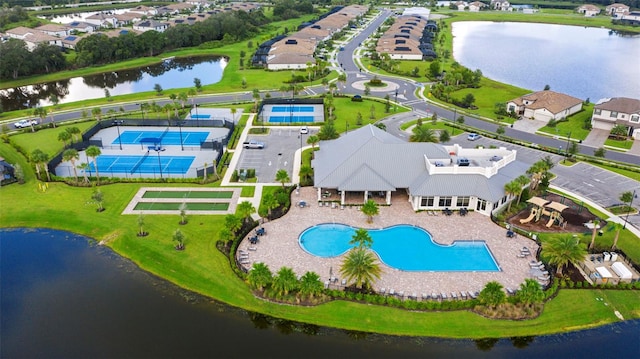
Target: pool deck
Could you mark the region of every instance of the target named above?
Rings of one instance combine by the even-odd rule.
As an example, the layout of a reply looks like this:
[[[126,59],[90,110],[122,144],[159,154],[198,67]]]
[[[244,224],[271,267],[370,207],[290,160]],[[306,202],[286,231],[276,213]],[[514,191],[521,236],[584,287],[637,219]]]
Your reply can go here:
[[[377,290],[386,289],[387,293],[393,288],[396,293],[403,292],[405,296],[445,292],[449,297],[451,292],[470,291],[479,292],[488,281],[498,281],[506,288],[517,289],[526,278],[532,278],[529,263],[534,257],[519,258],[520,250],[526,246],[534,255],[539,248],[535,242],[523,236],[515,238],[507,238],[505,229],[494,224],[488,217],[472,212],[463,217],[457,214],[446,216],[440,212],[438,216],[430,216],[425,212],[415,213],[407,202],[395,197],[392,206],[379,206],[379,215],[375,216],[372,223],[366,223],[366,217],[355,207],[335,208],[323,206],[319,207],[317,203],[317,192],[313,187],[300,188],[300,194],[292,193],[292,207],[288,214],[279,219],[262,224],[267,232],[255,246],[250,244],[246,237],[238,248],[249,253],[249,262],[244,264],[248,268],[255,262],[264,262],[274,273],[284,266],[292,268],[296,274],[301,275],[308,271],[313,271],[320,275],[322,282],[329,281],[331,271],[338,280],[331,288],[340,288],[341,281],[340,268],[344,255],[332,258],[323,258],[314,256],[304,251],[298,243],[298,236],[308,227],[322,223],[340,223],[365,228],[383,228],[398,224],[416,225],[426,229],[437,243],[447,245],[456,240],[485,240],[501,270],[500,272],[412,272],[395,269],[380,263],[384,273],[372,286]],[[308,207],[302,208],[294,205],[301,200],[306,201]],[[252,246],[256,250],[248,250]]]

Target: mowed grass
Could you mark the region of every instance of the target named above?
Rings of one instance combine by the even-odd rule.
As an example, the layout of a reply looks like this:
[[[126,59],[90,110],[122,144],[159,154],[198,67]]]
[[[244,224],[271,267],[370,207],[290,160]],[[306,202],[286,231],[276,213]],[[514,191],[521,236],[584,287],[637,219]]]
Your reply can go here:
[[[63,142],[58,140],[57,137],[60,132],[64,132],[66,128],[73,127],[77,127],[81,132],[85,132],[88,128],[92,127],[95,123],[94,121],[85,121],[71,124],[61,125],[51,129],[39,130],[32,133],[30,128],[24,129],[21,134],[12,135],[10,138],[12,142],[26,150],[30,154],[35,149],[39,149],[50,156],[53,156],[63,149]]]
[[[142,197],[145,198],[230,198],[233,196],[233,192],[229,191],[215,191],[210,191],[146,191]]]
[[[184,203],[186,210],[195,211],[225,211],[229,208],[229,203],[212,203],[190,202],[140,202],[135,206],[134,210],[163,210],[172,211],[179,210]]]

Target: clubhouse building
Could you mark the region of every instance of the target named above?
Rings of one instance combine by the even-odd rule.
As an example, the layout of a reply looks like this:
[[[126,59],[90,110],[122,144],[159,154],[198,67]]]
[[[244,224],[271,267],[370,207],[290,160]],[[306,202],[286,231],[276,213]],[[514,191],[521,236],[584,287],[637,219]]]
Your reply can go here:
[[[312,164],[314,171],[314,184],[319,202],[337,202],[341,205],[361,205],[370,198],[382,205],[392,205],[394,200],[408,200],[415,211],[423,210],[468,209],[487,215],[504,205],[513,198],[505,194],[504,185],[525,173],[529,166],[516,160],[516,151],[504,149],[463,148],[456,144],[449,146],[433,143],[422,143],[406,142],[372,125],[368,125],[333,140],[321,141]]]

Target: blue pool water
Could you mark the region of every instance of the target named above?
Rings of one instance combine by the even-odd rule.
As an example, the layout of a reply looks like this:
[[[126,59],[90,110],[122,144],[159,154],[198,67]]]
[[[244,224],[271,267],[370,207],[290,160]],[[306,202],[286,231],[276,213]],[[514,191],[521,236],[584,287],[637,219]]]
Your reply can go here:
[[[115,139],[112,143],[112,145],[119,145],[120,141],[124,144],[130,145],[131,144],[139,144],[142,139],[157,138],[161,138],[161,143],[164,145],[180,145],[181,136],[183,145],[188,146],[200,146],[201,143],[206,140],[209,135],[209,132],[202,132],[182,131],[182,136],[179,131],[134,131],[129,130],[121,132],[120,137]]]
[[[191,115],[190,118],[195,119],[210,119],[211,115],[207,114],[199,114],[197,115]]]
[[[312,106],[291,106],[286,105],[282,106],[273,106],[270,112],[314,112],[314,107]]]
[[[500,270],[484,241],[455,241],[450,247],[434,243],[429,233],[421,228],[408,225],[399,225],[378,230],[367,230],[373,240],[372,250],[376,252],[383,263],[391,267],[407,271],[500,271]],[[306,230],[299,236],[299,243],[304,250],[313,255],[321,257],[333,257],[338,256],[346,252],[352,247],[349,243],[355,232],[356,228],[341,224],[320,224]]]
[[[292,116],[269,116],[269,122],[280,123],[284,123],[293,122],[291,123],[300,122],[314,122],[314,117],[312,116],[301,116],[296,115]]]
[[[101,155],[97,157],[98,168],[101,173],[154,173],[158,174],[161,172],[165,174],[185,174],[189,169],[196,156],[162,156],[158,157],[156,153],[152,151],[149,156],[120,155]],[[90,171],[95,172],[94,162],[90,161]]]

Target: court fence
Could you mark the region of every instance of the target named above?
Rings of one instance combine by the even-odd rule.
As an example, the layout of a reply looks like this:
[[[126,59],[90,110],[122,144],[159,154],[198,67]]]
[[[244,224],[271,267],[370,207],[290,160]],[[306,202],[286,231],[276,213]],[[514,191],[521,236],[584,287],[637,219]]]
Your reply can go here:
[[[160,127],[177,126],[177,120],[155,119],[122,119],[116,124],[115,119],[96,122],[95,125],[86,130],[82,135],[82,140],[78,142],[67,144],[64,149],[54,156],[47,164],[50,173],[56,173],[56,168],[59,168],[63,160],[63,154],[66,149],[76,149],[78,152],[83,151],[90,146],[96,146],[102,148],[114,149],[116,147],[112,145],[105,146],[101,138],[91,138],[101,130],[117,126],[124,127],[130,126],[141,127]],[[227,135],[222,137],[202,142],[199,146],[185,146],[185,149],[196,150],[209,150],[216,151],[216,162],[219,162],[224,151],[224,146],[228,144],[235,127],[233,121],[225,118],[213,118],[206,120],[198,120],[180,121],[182,127],[192,128],[203,127],[224,127],[229,129]],[[129,174],[125,173],[113,172],[110,177],[139,178],[149,178],[151,174],[155,179],[157,173],[137,172]],[[62,166],[63,172],[65,167],[69,167],[68,172],[70,177],[74,175],[71,166]],[[204,174],[204,170],[195,172]],[[160,172],[158,171],[157,176],[160,177]],[[102,170],[99,175],[103,175]],[[171,177],[176,177],[173,173]],[[181,177],[186,178],[185,174]]]

